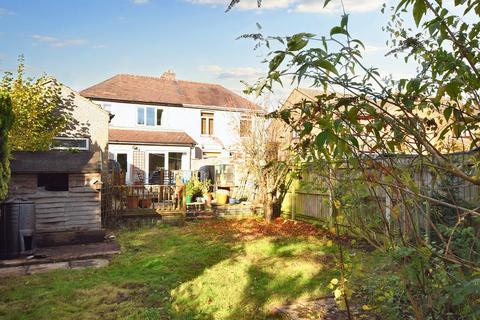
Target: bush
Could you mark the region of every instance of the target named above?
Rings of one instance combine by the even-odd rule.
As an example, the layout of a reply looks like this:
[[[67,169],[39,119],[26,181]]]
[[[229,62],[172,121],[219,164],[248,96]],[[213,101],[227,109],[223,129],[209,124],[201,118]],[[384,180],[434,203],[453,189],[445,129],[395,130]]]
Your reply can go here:
[[[7,92],[0,92],[0,200],[2,200],[6,197],[8,190],[8,184],[10,177],[10,168],[9,164],[10,152],[10,147],[8,143],[8,135],[12,125],[14,118],[12,110],[12,102]]]

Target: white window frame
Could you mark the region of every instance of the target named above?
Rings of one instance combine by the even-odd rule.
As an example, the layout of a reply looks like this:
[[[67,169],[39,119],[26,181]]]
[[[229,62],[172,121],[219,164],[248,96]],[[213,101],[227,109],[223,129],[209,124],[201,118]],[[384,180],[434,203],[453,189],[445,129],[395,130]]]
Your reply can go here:
[[[145,126],[146,124],[146,108],[143,106],[137,106],[136,110],[135,108],[136,114],[136,125],[139,126]],[[140,108],[143,109],[143,124],[139,123],[139,118],[140,120],[139,114],[139,110]]]
[[[240,114],[239,127],[239,134],[240,138],[245,138],[250,136],[253,130],[253,117],[249,114],[242,114],[241,116]],[[246,135],[242,135],[241,128],[242,130],[242,125],[241,127],[242,121],[248,121],[250,125],[250,132]]]
[[[54,150],[69,150],[73,149],[83,151],[88,151],[90,146],[90,142],[88,138],[78,138],[58,137],[54,137],[53,140],[66,140],[85,141],[86,143],[86,147],[76,148],[78,147],[58,147],[52,146],[51,149]]]
[[[164,122],[164,118],[165,112],[164,108],[153,107],[147,106],[137,106],[136,111],[136,124],[137,126],[153,128],[154,127],[162,127]],[[155,110],[154,117],[154,125],[147,125],[147,111],[148,107]],[[139,124],[139,118],[138,109],[140,109],[141,108],[144,110],[143,115],[144,115],[143,120],[143,124]],[[161,123],[159,126],[157,123],[158,111],[161,110],[162,112],[162,116]]]
[[[215,113],[212,111],[201,111],[200,132],[201,136],[206,136],[210,137],[215,135]],[[206,134],[202,133],[202,129],[201,125],[202,121],[203,118],[207,119],[206,124]],[[212,134],[208,133],[210,132],[210,128],[209,119],[212,119],[213,121],[213,127]],[[203,114],[211,114],[211,116],[203,116]]]

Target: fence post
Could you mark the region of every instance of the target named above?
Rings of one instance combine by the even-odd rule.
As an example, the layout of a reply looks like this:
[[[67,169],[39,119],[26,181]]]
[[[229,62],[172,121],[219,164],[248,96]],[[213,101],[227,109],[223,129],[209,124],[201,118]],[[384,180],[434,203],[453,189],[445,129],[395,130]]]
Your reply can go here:
[[[294,187],[291,194],[291,219],[294,220],[295,220],[296,208],[296,191]]]

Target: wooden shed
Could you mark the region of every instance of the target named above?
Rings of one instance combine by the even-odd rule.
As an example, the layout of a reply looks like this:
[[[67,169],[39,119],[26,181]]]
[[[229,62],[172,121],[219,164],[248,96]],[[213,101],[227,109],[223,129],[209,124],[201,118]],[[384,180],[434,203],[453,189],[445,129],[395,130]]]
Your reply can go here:
[[[71,244],[81,242],[93,242],[103,240],[104,232],[101,220],[101,193],[102,181],[107,182],[108,170],[108,126],[111,115],[98,105],[83,97],[69,87],[62,85],[62,94],[66,101],[57,108],[68,118],[67,124],[60,134],[52,140],[51,150],[39,152],[13,152],[10,165],[12,173],[9,189],[8,200],[22,199],[34,202],[36,214],[36,235],[37,245],[42,246],[61,244]]]
[[[94,152],[49,151],[45,152],[14,152],[11,162],[12,175],[9,187],[9,200],[22,199],[31,201],[35,203],[36,220],[36,232],[35,239],[40,246],[66,243],[98,241],[102,238],[104,233],[101,226],[101,183],[102,161],[101,152]]]

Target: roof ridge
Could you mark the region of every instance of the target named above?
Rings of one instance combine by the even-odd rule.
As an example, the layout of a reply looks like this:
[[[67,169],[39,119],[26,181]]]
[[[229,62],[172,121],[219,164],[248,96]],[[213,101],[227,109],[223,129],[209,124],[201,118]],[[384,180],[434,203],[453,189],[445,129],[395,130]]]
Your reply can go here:
[[[186,131],[178,129],[164,129],[166,128],[160,129],[162,128],[158,129],[157,128],[153,129],[152,128],[148,129],[135,128],[127,127],[115,127],[109,126],[108,130],[121,130],[132,131],[151,132],[163,132],[172,133],[170,132],[179,133],[187,133]]]
[[[148,78],[158,80],[162,80],[166,81],[191,83],[196,84],[200,84],[214,86],[218,86],[223,88],[226,89],[225,87],[220,84],[216,83],[203,82],[199,81],[184,80],[178,79],[172,79],[162,78],[162,76],[141,75],[136,74],[120,73],[122,74],[118,74],[115,76],[124,76],[142,78]]]

